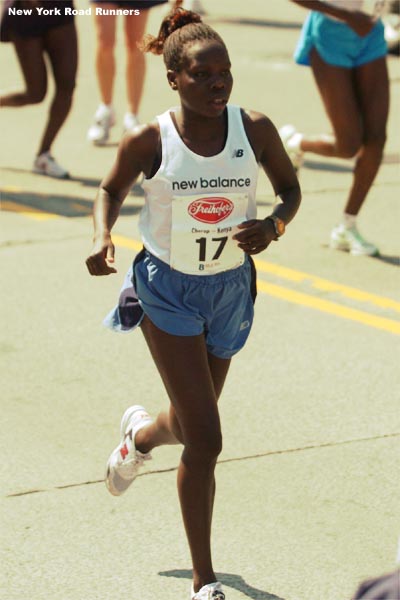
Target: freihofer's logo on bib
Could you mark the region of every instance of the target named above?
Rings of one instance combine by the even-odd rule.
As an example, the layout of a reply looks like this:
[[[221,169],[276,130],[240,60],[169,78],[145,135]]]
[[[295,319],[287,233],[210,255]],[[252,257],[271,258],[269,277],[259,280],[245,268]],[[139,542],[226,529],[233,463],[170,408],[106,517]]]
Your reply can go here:
[[[248,194],[229,193],[229,197],[217,194],[210,196],[175,196],[172,201],[171,258],[170,259],[171,267],[187,274],[208,275],[239,267],[244,261],[244,254],[232,237],[238,230],[237,226],[247,219]]]
[[[202,198],[192,201],[188,207],[188,212],[193,218],[205,223],[217,223],[227,218],[231,213],[234,207],[233,201],[223,197],[213,197],[211,198]]]

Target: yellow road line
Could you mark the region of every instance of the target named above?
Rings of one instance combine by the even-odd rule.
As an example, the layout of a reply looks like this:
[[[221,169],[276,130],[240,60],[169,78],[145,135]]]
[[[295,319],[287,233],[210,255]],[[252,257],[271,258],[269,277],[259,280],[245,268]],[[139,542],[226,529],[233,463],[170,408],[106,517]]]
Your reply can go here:
[[[257,280],[257,286],[258,290],[271,296],[327,313],[346,319],[358,322],[368,326],[383,330],[400,336],[400,322],[381,317],[362,311],[354,309],[335,303],[280,286],[268,283],[261,280]]]
[[[362,311],[354,309],[326,300],[257,279],[258,290],[271,296],[340,317],[395,334],[400,336],[400,322],[381,317]],[[319,284],[323,282],[326,287],[321,289],[328,289],[332,291],[349,291],[348,297],[358,300],[374,299],[377,306],[392,308],[391,303],[397,304],[390,299],[377,296],[358,290],[315,277],[306,273],[298,272],[263,261],[257,260],[256,265],[259,270],[276,274],[286,272],[290,280],[299,282],[309,279]],[[115,245],[139,251],[142,247],[141,243],[135,240],[118,235],[112,235]]]
[[[270,273],[282,278],[299,283],[301,282],[310,281],[313,287],[322,291],[333,292],[339,293],[348,298],[359,301],[365,302],[369,302],[381,308],[388,308],[400,312],[400,303],[390,298],[383,297],[321,278],[312,275],[307,273],[295,270],[258,259],[255,262],[257,269],[262,272]]]
[[[123,236],[112,234],[112,239],[114,244],[118,246],[124,247],[138,251],[139,251],[143,248],[143,244],[133,239],[127,238]]]
[[[59,216],[55,214],[42,211],[39,209],[25,205],[6,200],[1,200],[1,209],[6,211],[15,212],[29,218],[40,221],[48,220],[53,219]]]
[[[259,259],[255,259],[255,263],[258,271],[275,275],[293,282],[300,283],[309,281],[313,288],[323,291],[338,293],[350,299],[358,301],[371,303],[381,308],[394,310],[400,313],[400,303],[392,299],[374,294],[322,278],[313,275],[305,272],[299,271]],[[58,215],[46,212],[10,201],[2,201],[2,207],[6,210],[17,212],[29,218],[37,220],[46,220],[57,218]],[[116,243],[121,246],[136,250],[140,250],[142,246],[141,242],[120,236],[114,235],[113,240],[120,240]],[[20,191],[18,187],[8,186],[3,191]]]
[[[258,280],[258,289],[268,295],[317,310],[361,323],[365,325],[400,335],[400,323],[362,311],[343,306],[339,304],[289,289],[284,287]],[[400,303],[393,300],[314,276],[310,274],[271,263],[257,258],[255,262],[257,268],[260,272],[269,273],[288,280],[299,283],[309,281],[314,288],[322,291],[335,292],[354,300],[371,303],[382,308],[389,308],[400,312]],[[58,217],[57,215],[9,201],[2,201],[2,209],[11,210],[35,220],[47,220]],[[135,240],[118,235],[113,235],[113,241],[117,246],[124,247],[138,251],[142,248],[142,244]]]

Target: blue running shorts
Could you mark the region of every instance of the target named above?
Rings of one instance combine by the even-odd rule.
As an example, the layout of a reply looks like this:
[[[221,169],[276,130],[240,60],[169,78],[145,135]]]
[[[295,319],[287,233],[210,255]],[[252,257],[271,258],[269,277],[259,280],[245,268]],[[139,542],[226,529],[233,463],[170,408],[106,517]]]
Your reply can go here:
[[[330,65],[351,69],[373,61],[387,55],[387,46],[384,36],[384,26],[379,19],[369,34],[364,37],[359,36],[346,24],[340,21],[334,20],[316,11],[312,11],[308,16],[304,24],[294,55],[295,60],[298,64],[310,66],[310,52],[314,47],[322,59]]]
[[[201,276],[185,274],[179,271],[171,269],[169,265],[158,259],[146,251],[143,259],[135,264],[135,284],[141,307],[150,320],[160,329],[170,334],[180,336],[195,336],[204,333],[208,352],[220,358],[230,358],[243,347],[249,335],[253,320],[254,312],[252,293],[252,272],[250,261],[246,260],[243,265],[235,269],[212,275]]]

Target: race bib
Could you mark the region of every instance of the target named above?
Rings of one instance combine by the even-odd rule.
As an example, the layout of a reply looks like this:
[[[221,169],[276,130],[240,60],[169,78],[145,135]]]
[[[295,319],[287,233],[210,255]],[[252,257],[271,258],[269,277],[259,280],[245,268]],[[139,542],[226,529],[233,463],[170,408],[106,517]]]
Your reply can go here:
[[[197,195],[174,197],[172,201],[172,218],[170,266],[184,273],[200,275],[209,275],[236,268],[244,263],[244,253],[238,246],[237,241],[232,238],[239,231],[237,225],[246,220],[248,198],[247,194],[229,193],[229,197],[219,193],[211,196]]]

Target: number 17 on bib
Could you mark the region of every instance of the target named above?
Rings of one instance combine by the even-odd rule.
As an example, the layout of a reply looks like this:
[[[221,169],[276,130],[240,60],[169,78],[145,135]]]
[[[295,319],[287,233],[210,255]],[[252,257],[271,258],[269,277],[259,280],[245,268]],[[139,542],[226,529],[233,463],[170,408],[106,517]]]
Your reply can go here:
[[[237,225],[247,220],[248,198],[246,194],[234,194],[230,193],[228,197],[218,194],[211,196],[182,196],[174,197],[172,201],[171,258],[171,267],[187,274],[208,275],[213,274],[239,267],[244,261],[244,254],[233,237],[238,230]]]

